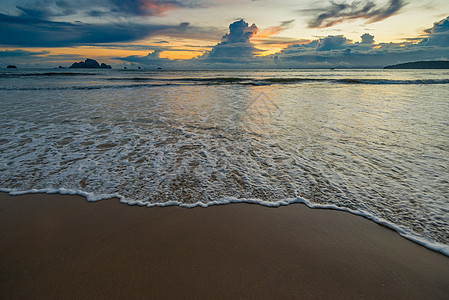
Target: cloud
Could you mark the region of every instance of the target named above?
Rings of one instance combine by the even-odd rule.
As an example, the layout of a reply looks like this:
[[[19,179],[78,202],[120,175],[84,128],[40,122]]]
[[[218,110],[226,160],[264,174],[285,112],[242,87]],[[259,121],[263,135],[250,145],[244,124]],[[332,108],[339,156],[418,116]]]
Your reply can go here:
[[[389,0],[388,3],[380,7],[375,3],[369,0],[363,0],[361,1],[354,1],[350,4],[346,3],[338,3],[331,1],[329,6],[323,8],[302,10],[302,12],[306,12],[314,14],[315,16],[308,24],[309,28],[323,28],[330,27],[348,20],[361,19],[366,19],[370,23],[378,22],[394,15],[398,13],[406,4],[403,0]]]
[[[279,53],[271,57],[274,62],[280,67],[305,68],[321,68],[344,67],[380,67],[384,65],[386,61],[391,62],[391,51],[386,51],[377,49],[362,43],[354,43],[343,36],[329,36],[305,44],[297,45],[299,44],[292,45],[283,50]]]
[[[129,0],[125,1],[121,0],[109,0],[108,6],[112,8],[104,14],[110,14],[110,13],[122,15],[141,16],[164,16],[168,12],[180,8],[193,8],[199,6],[192,3],[187,3],[174,0],[165,1],[163,0]]]
[[[249,58],[253,57],[258,50],[251,44],[250,39],[258,32],[258,27],[254,24],[250,25],[242,19],[229,25],[229,33],[226,33],[222,38],[222,42],[213,47],[213,49],[207,54],[207,58],[210,59],[229,60],[229,62],[240,60],[243,58]]]
[[[287,67],[298,68],[324,68],[328,67],[363,68],[372,68],[413,61],[449,59],[449,17],[435,23],[432,28],[426,30],[427,37],[405,43],[384,43],[376,44],[374,40],[374,36],[368,33],[363,34],[360,41],[353,42],[343,36],[329,36],[312,41],[308,43],[290,45],[278,53],[265,58],[267,67],[269,64],[283,68]]]
[[[187,23],[182,23],[178,25],[164,25],[121,23],[97,24],[90,24],[78,22],[73,23],[52,21],[29,16],[11,16],[0,13],[0,25],[2,29],[0,32],[0,45],[35,47],[55,47],[81,45],[87,45],[107,43],[136,41],[146,37],[185,31],[189,24]]]
[[[320,39],[316,47],[316,51],[329,51],[333,50],[342,49],[351,41],[341,35],[337,36],[329,36],[325,38]]]
[[[77,55],[69,54],[65,54],[51,55],[49,51],[35,51],[37,52],[22,50],[5,50],[0,52],[0,65],[7,65],[12,64],[20,66],[38,67],[41,66],[53,66],[64,65],[68,61],[78,60],[82,58]]]
[[[256,38],[260,39],[264,39],[280,33],[290,28],[291,28],[292,24],[295,20],[287,20],[289,21],[285,21],[281,22],[281,24],[277,26],[270,26],[258,33],[257,32]]]
[[[160,66],[165,66],[169,64],[173,65],[173,61],[171,61],[168,59],[164,58],[160,58],[160,54],[162,51],[158,49],[157,49],[145,56],[141,56],[135,55],[124,57],[116,57],[111,59],[118,60],[128,62],[140,65],[162,67]]]
[[[374,44],[374,36],[367,33],[366,33],[361,36],[361,44]]]
[[[22,50],[3,50],[5,51],[0,51],[0,58],[10,58],[15,57],[13,58],[22,57],[31,57],[48,54],[50,53],[48,51],[44,51],[34,52]]]
[[[430,34],[443,33],[441,32],[447,33],[449,30],[449,16],[444,19],[443,19],[438,22],[434,23],[433,27],[425,30],[426,33]]]
[[[212,49],[201,56],[187,61],[174,60],[164,59],[159,57],[160,51],[158,50],[145,56],[130,56],[123,58],[114,58],[114,59],[146,65],[166,66],[175,67],[197,67],[218,66],[221,64],[233,64],[240,63],[255,62],[255,55],[259,50],[255,48],[251,42],[251,39],[257,34],[258,28],[255,24],[250,25],[242,19],[229,24],[229,32],[222,36],[221,42],[212,47]]]
[[[427,37],[406,43],[384,43],[376,44],[374,36],[368,33],[363,34],[358,41],[352,41],[342,35],[324,37],[311,41],[301,41],[301,43],[291,45],[278,53],[264,57],[256,56],[259,50],[252,45],[252,39],[256,37],[258,29],[256,25],[250,25],[243,20],[239,20],[229,25],[229,32],[222,37],[222,41],[213,47],[211,51],[198,58],[182,61],[172,61],[160,59],[157,51],[146,57],[126,58],[131,62],[142,64],[145,60],[147,65],[151,63],[169,68],[300,68],[330,68],[334,67],[355,68],[374,68],[404,62],[423,60],[449,59],[449,17],[433,24],[433,27],[426,30]]]
[[[75,1],[65,0],[42,0],[40,1],[26,2],[16,6],[23,13],[31,17],[42,18],[47,19],[51,17],[60,17],[72,15],[102,17],[119,16],[123,17],[142,16],[164,16],[167,12],[181,8],[195,8],[203,6],[191,1],[163,0],[128,0],[124,1],[120,0],[79,0]]]
[[[73,1],[71,2],[63,0],[55,1],[49,0],[40,1],[26,2],[22,4],[17,5],[16,8],[22,12],[22,15],[24,15],[35,18],[46,19],[53,17],[73,15],[83,7],[84,7],[90,3],[88,1],[84,0]]]
[[[52,21],[30,16],[11,16],[0,13],[0,44],[26,46],[44,46],[93,45],[113,48],[128,47],[138,50],[152,50],[148,55],[107,58],[112,60],[147,66],[160,66],[166,68],[184,68],[188,69],[211,68],[336,68],[340,67],[355,68],[367,68],[380,67],[398,63],[423,60],[449,59],[449,17],[434,23],[432,27],[425,30],[425,35],[420,39],[411,39],[404,43],[376,43],[374,36],[368,33],[363,34],[358,41],[351,41],[343,35],[332,35],[310,41],[302,40],[295,44],[290,45],[276,54],[267,56],[257,56],[260,52],[252,42],[258,35],[258,27],[254,24],[250,25],[243,20],[238,20],[229,25],[229,32],[222,36],[221,43],[214,42],[215,46],[207,45],[209,50],[199,57],[187,60],[171,60],[159,57],[162,51],[184,50],[174,48],[162,40],[160,44],[146,45],[136,45],[118,44],[124,41],[133,41],[149,36],[191,37],[205,33],[211,34],[206,38],[212,39],[214,29],[207,27],[194,27],[187,23],[175,25],[161,25],[126,23],[100,24],[73,23]],[[0,51],[0,62],[19,64],[21,60],[31,65],[39,61],[54,63],[68,60],[68,57],[52,56],[47,53],[16,50]],[[291,24],[287,21],[271,27],[270,32],[274,32],[275,27],[286,28]],[[275,38],[266,38],[257,42],[276,41]]]
[[[229,33],[226,33],[222,38],[222,44],[243,43],[249,43],[250,39],[257,33],[258,27],[253,23],[251,26],[242,19],[229,25]]]
[[[428,34],[428,37],[421,42],[422,45],[433,46],[445,47],[449,47],[449,16],[444,19],[439,21],[439,22],[434,23],[433,27],[425,30],[426,31],[424,32]]]

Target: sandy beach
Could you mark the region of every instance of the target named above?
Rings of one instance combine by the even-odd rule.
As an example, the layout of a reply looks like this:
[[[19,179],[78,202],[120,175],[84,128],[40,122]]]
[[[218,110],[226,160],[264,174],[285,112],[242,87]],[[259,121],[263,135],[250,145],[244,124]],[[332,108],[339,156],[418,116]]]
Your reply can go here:
[[[312,209],[300,204],[276,208],[270,208],[248,204],[235,204],[189,209],[177,207],[148,208],[125,205],[114,199],[88,203],[83,197],[40,194],[17,196],[0,193],[0,228],[2,235],[0,242],[0,299],[7,299],[111,299],[135,298],[146,299],[347,299],[447,299],[449,292],[449,258],[402,238],[395,232],[363,218],[339,211]]]

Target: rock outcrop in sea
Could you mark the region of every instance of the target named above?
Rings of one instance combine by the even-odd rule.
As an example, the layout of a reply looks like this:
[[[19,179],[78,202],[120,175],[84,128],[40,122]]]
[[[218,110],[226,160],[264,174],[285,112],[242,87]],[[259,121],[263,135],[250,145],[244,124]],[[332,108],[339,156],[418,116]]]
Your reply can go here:
[[[112,67],[111,66],[104,63],[99,64],[96,60],[91,59],[87,58],[85,61],[77,62],[73,63],[69,68],[95,68],[108,69],[112,69]]]

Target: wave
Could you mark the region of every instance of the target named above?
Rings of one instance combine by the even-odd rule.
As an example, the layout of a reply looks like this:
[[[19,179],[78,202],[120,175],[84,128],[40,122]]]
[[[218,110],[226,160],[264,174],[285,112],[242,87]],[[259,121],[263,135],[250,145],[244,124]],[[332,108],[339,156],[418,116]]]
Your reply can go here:
[[[412,84],[418,85],[425,84],[449,84],[449,79],[432,79],[410,80],[400,80],[380,79],[340,79],[334,81],[338,83],[355,84],[371,84],[376,85],[376,84],[380,85],[385,84],[383,85],[393,84],[391,85]]]
[[[245,78],[239,78],[232,77],[228,78],[190,78],[178,79],[178,80],[187,82],[192,81],[192,82],[223,83],[225,84],[230,83],[236,83],[257,85],[270,84],[289,84],[321,82],[341,84],[449,84],[449,79],[443,79],[437,80],[433,79],[413,80],[402,80],[380,79],[356,79],[348,78],[344,79],[322,78],[265,78],[261,79]]]
[[[91,73],[71,72],[46,72],[44,73],[6,73],[0,74],[0,78],[6,78],[27,77],[42,77],[61,76],[87,76],[98,75],[95,73]]]
[[[300,197],[285,199],[279,201],[273,202],[257,199],[235,198],[226,198],[205,203],[200,201],[193,203],[183,203],[178,201],[156,202],[141,201],[128,199],[119,194],[102,194],[98,195],[82,191],[62,188],[54,189],[55,188],[42,189],[20,190],[0,188],[0,192],[4,192],[13,195],[17,195],[41,193],[68,195],[78,195],[84,197],[91,202],[115,198],[119,199],[121,203],[132,205],[151,207],[156,207],[177,206],[187,208],[201,207],[205,208],[209,206],[218,205],[223,205],[235,203],[241,203],[256,204],[268,207],[275,207],[284,206],[292,204],[303,204],[312,209],[326,209],[342,211],[350,213],[354,215],[360,216],[393,230],[403,237],[429,249],[443,254],[449,257],[449,245],[433,241],[417,236],[407,228],[393,223],[362,210],[356,210],[349,208],[332,204],[322,204],[314,203],[306,199]]]
[[[265,78],[261,79],[238,77],[195,78],[176,78],[172,79],[140,77],[126,78],[108,78],[106,81],[137,82],[133,84],[114,84],[92,85],[59,86],[11,87],[0,87],[0,90],[12,91],[17,90],[82,90],[111,89],[153,87],[187,85],[247,85],[254,86],[277,85],[283,85],[307,83],[321,83],[338,84],[361,85],[434,85],[449,84],[449,79],[430,79],[408,80],[376,79],[356,79],[348,78],[344,79],[322,78]],[[84,73],[66,73],[72,75],[95,75]],[[38,76],[48,76],[44,74],[62,74],[60,73],[42,73]],[[23,76],[36,76],[28,74]]]
[[[63,87],[59,86],[47,87],[0,87],[0,90],[11,91],[30,91],[37,90],[35,91],[43,90],[41,91],[74,90],[87,90],[110,89],[132,88],[145,87],[150,87],[171,86],[175,86],[180,84],[170,83],[165,84],[135,84],[113,85],[103,85],[81,86],[67,86]]]
[[[321,82],[341,84],[449,84],[449,79],[429,79],[407,80],[377,79],[358,79],[348,78],[344,79],[324,78],[299,78],[295,77],[289,78],[257,78],[235,77],[222,77],[200,78],[186,78],[164,79],[148,77],[136,77],[128,78],[109,78],[108,81],[132,81],[136,82],[163,81],[175,82],[192,83],[200,83],[213,85],[224,84],[260,85],[283,84],[291,84],[306,83]]]

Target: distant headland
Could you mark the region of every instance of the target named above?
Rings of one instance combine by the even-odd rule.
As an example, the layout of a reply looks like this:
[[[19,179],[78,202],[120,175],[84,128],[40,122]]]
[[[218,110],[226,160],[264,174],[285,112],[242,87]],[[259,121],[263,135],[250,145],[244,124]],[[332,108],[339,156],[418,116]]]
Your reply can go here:
[[[101,65],[95,60],[87,58],[85,61],[77,62],[73,63],[69,68],[96,68],[107,69],[111,69],[113,68],[109,65],[104,64],[106,63],[101,63]]]
[[[393,65],[387,66],[383,68],[385,69],[449,69],[449,61],[420,61],[416,62],[412,62]]]

